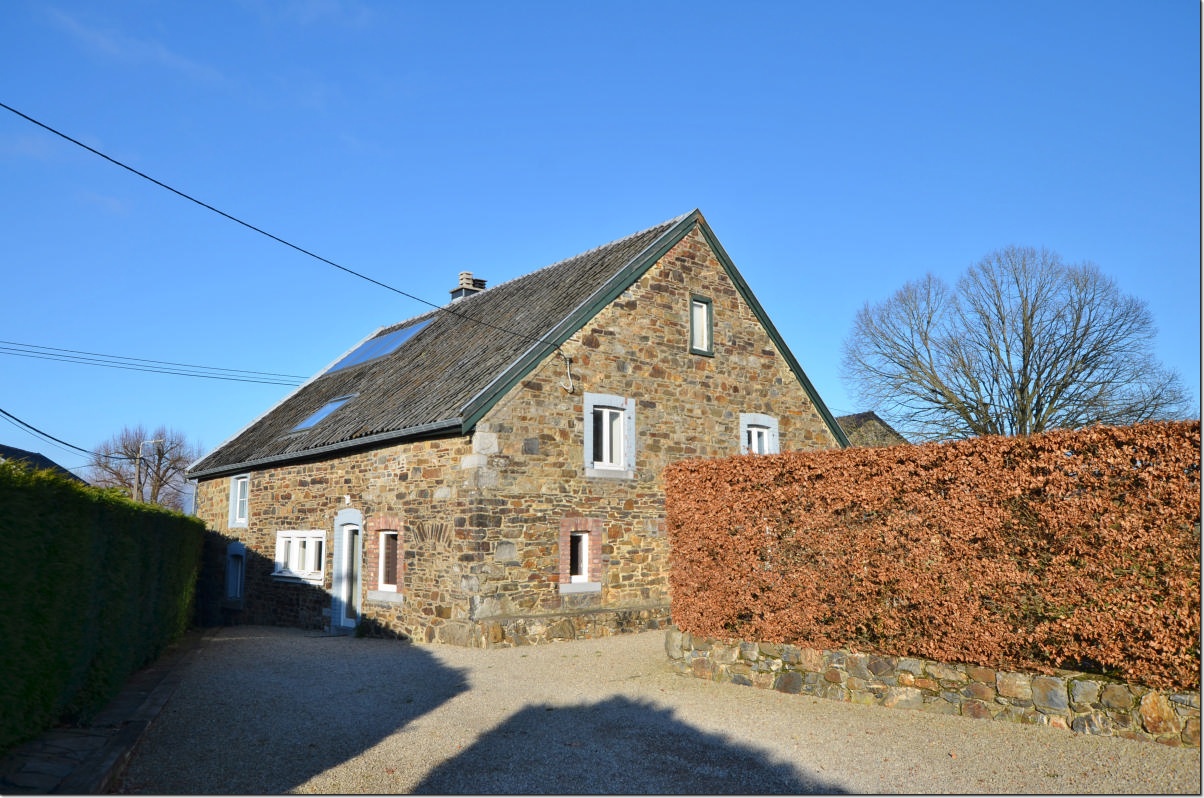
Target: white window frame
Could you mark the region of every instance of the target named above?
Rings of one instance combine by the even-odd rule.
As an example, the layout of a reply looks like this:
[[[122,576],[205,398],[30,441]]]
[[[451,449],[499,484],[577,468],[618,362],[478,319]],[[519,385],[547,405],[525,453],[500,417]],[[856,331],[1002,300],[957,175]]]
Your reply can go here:
[[[770,454],[769,435],[770,431],[768,427],[761,425],[750,425],[746,426],[746,433],[745,437],[746,447],[749,453],[760,454]]]
[[[327,551],[327,536],[325,530],[288,530],[277,532],[273,577],[278,579],[304,582],[321,585],[324,579],[324,569]]]
[[[705,297],[693,295],[690,302],[690,353],[713,357],[713,305],[711,300]]]
[[[758,413],[741,413],[739,418],[740,422],[740,454],[777,454],[780,450],[778,421],[775,417]],[[759,438],[765,443],[765,451],[761,452],[756,451],[751,445],[753,438]]]
[[[397,530],[382,530],[379,534],[378,586],[378,591],[389,592],[398,592],[398,584],[401,579],[401,570],[400,565],[397,561],[397,556],[400,552],[400,536]],[[385,581],[386,565],[386,540],[391,537],[395,541],[394,564],[396,582],[391,584]]]
[[[569,533],[570,557],[570,583],[589,583],[590,534],[588,531],[573,531]],[[574,555],[578,565],[577,572],[573,572],[572,565]]]
[[[597,406],[592,411],[594,440],[592,448],[593,468],[620,469],[624,467],[623,449],[625,444],[623,417],[624,413],[622,408]]]
[[[230,489],[228,526],[232,528],[246,528],[249,523],[249,474],[242,474],[231,477]]]
[[[583,455],[586,477],[635,479],[635,404],[634,399],[612,395],[585,393],[584,398],[584,444]],[[613,412],[621,415],[618,425],[606,425],[607,434],[617,426],[621,440],[611,447],[615,456],[613,461],[594,460],[595,442],[595,413],[609,415]]]

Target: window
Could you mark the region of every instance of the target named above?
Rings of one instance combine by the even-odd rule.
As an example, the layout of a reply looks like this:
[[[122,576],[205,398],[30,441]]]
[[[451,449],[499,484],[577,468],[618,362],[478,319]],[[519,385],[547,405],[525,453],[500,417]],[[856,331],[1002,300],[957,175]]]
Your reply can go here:
[[[602,542],[605,535],[604,522],[599,519],[585,518],[576,514],[561,518],[558,542],[559,548],[559,594],[601,594],[604,568],[602,550]]]
[[[232,476],[230,487],[229,514],[228,527],[244,527],[248,526],[249,482],[249,475]]]
[[[398,588],[398,572],[399,536],[397,531],[381,531],[380,536],[380,557],[378,573],[378,589],[382,591],[396,592]]]
[[[623,468],[624,435],[623,414],[622,408],[595,407],[593,413],[593,459],[595,468]]]
[[[769,428],[761,425],[749,425],[746,429],[746,449],[747,453],[758,454],[765,454],[769,453]]]
[[[327,403],[295,426],[292,431],[300,431],[308,429],[319,423],[354,397],[354,395],[349,395],[334,399]]]
[[[334,364],[326,373],[331,373],[389,355],[396,351],[414,335],[427,326],[431,320],[427,319],[369,339],[358,346]]]
[[[587,477],[634,478],[635,442],[634,400],[622,397],[587,393],[585,399],[584,463]]]
[[[570,533],[569,545],[570,549],[570,557],[569,574],[571,583],[581,583],[588,582],[589,558],[589,540],[590,536],[588,532],[576,531]]]
[[[740,454],[776,454],[779,450],[778,423],[776,418],[764,414],[752,413],[741,413],[740,418]]]
[[[690,325],[690,352],[694,354],[713,355],[712,336],[713,319],[712,312],[712,302],[709,298],[695,296],[691,298]]]
[[[278,578],[295,579],[322,584],[324,574],[326,533],[320,529],[307,531],[283,531],[277,533],[275,560],[273,576]]]
[[[243,597],[245,580],[245,545],[236,541],[227,545],[225,596],[226,602],[241,602]]]

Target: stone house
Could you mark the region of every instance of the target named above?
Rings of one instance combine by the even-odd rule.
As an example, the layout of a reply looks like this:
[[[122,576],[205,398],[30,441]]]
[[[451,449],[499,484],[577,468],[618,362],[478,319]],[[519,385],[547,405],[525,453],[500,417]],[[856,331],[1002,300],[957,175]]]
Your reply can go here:
[[[872,410],[859,413],[837,417],[836,421],[845,433],[851,446],[878,447],[885,447],[909,443],[906,439]]]
[[[676,459],[848,445],[848,441],[698,210],[496,286],[463,272],[448,305],[375,332],[190,469],[197,481],[197,515],[231,542],[226,591],[244,622],[403,634],[417,639],[472,646],[503,646],[658,628],[669,622],[668,561],[661,470]]]

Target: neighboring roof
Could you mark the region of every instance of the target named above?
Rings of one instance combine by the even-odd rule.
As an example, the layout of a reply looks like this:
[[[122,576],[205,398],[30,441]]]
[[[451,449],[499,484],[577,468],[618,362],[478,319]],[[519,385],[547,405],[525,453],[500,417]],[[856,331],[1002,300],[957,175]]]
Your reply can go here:
[[[882,447],[909,443],[906,439],[872,411],[868,411],[860,413],[838,417],[836,421],[845,432],[852,446],[875,447]]]
[[[848,445],[844,435],[700,214],[695,211],[372,333],[365,343],[419,323],[426,323],[393,353],[338,369],[329,367],[188,469],[190,478],[206,477],[363,446],[448,432],[465,433],[516,383],[638,278],[697,225],[705,235],[736,286],[762,322],[841,445]],[[315,425],[298,430],[297,426],[333,402],[352,397]],[[357,350],[362,343],[331,363],[336,366]]]
[[[37,470],[43,470],[47,469],[55,472],[61,476],[86,484],[87,482],[42,454],[0,444],[0,461],[18,461],[26,463],[30,468]]]

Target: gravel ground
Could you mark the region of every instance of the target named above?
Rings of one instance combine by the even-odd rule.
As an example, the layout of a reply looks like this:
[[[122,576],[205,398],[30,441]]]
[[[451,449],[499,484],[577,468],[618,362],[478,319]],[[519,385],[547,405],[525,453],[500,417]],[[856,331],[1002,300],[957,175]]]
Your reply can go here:
[[[205,637],[185,667],[181,685],[145,738],[127,769],[120,791],[158,794],[367,793],[926,793],[1201,793],[1200,751],[1118,739],[1075,735],[1064,731],[846,704],[698,680],[670,670],[660,632],[518,649],[477,650],[329,636],[278,627],[233,627]]]

